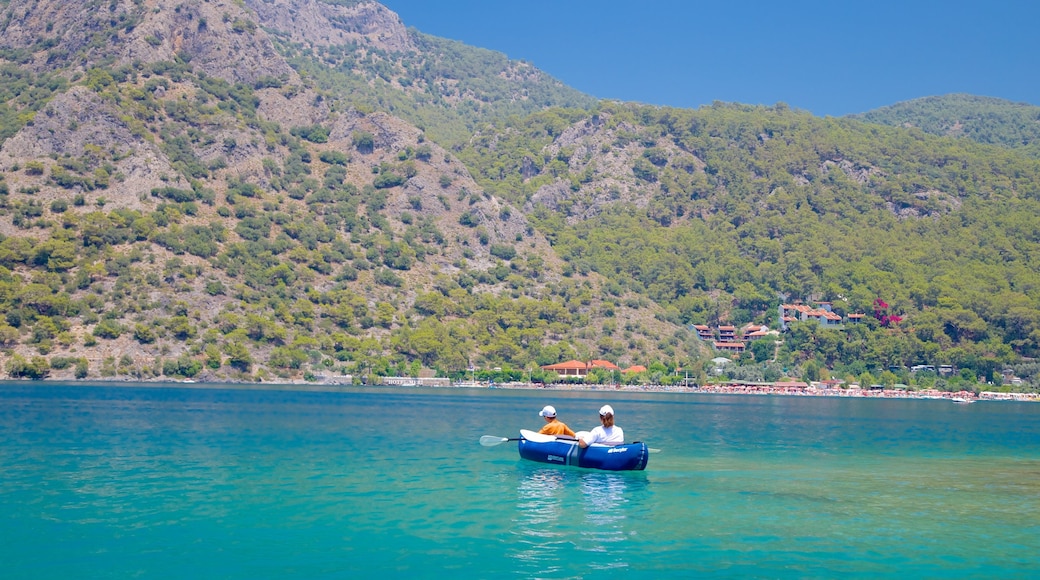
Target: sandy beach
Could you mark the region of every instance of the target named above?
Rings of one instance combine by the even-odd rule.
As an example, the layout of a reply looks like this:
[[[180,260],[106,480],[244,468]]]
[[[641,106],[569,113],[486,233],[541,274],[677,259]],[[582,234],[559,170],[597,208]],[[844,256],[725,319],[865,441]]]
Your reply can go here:
[[[128,387],[257,390],[348,391],[353,388],[412,387],[537,390],[649,393],[681,393],[693,395],[720,395],[783,396],[899,399],[943,399],[958,403],[970,403],[978,401],[1007,401],[1040,402],[1040,393],[1029,393],[984,391],[977,393],[965,390],[953,392],[934,390],[840,388],[796,387],[764,383],[711,384],[696,386],[668,385],[630,385],[512,382],[502,383],[463,382],[431,384],[423,384],[420,378],[413,384],[387,384],[353,385],[349,383],[315,381],[259,382],[165,381],[161,380],[140,381],[123,378],[113,378],[108,380],[52,380],[34,381],[41,386],[58,383],[80,384],[86,387]],[[33,380],[0,381],[0,384],[27,384]]]
[[[538,389],[572,391],[652,392],[669,393],[781,396],[854,397],[893,399],[943,399],[961,403],[983,400],[1004,400],[1040,402],[1040,393],[1011,393],[988,391],[977,393],[965,390],[953,392],[930,389],[924,390],[841,388],[819,388],[811,386],[804,388],[763,384],[711,384],[693,387],[670,385],[593,385],[558,383],[543,384],[531,383],[504,383],[500,384],[456,383],[453,387],[520,389]]]

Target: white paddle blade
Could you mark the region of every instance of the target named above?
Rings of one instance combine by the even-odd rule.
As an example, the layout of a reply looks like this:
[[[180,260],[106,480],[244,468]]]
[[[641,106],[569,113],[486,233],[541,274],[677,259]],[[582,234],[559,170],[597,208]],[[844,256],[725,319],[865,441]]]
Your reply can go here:
[[[480,438],[480,444],[485,447],[496,446],[508,441],[508,438],[489,435],[485,435]]]
[[[521,429],[520,432],[522,438],[535,443],[545,443],[555,441],[557,440],[556,436],[542,434],[532,431]]]

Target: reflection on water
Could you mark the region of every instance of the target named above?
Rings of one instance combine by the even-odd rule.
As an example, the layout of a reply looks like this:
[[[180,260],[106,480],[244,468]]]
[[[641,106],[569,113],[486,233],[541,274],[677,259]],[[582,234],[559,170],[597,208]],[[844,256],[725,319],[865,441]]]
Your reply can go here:
[[[602,558],[592,558],[591,566],[596,569],[616,569],[628,567],[627,551],[622,549],[619,543],[627,540],[626,517],[623,506],[628,500],[626,496],[627,482],[624,476],[618,473],[598,472],[581,473],[580,485],[584,502],[585,526],[581,533],[582,542],[579,548],[587,551],[602,552]]]
[[[517,537],[515,543],[516,549],[512,556],[533,576],[558,574],[561,570],[562,557],[571,546],[566,539],[566,525],[563,502],[567,485],[566,479],[567,472],[557,468],[535,468],[521,475],[517,487],[517,515],[514,521],[514,533]]]
[[[477,444],[478,437],[519,421],[517,409],[541,408],[546,402],[544,392],[404,388],[342,393],[200,390],[61,385],[0,384],[0,567],[7,578],[193,577],[202,569],[219,578],[440,577],[462,573],[479,578],[849,578],[1033,578],[1040,567],[1040,403],[981,403],[964,407],[937,401],[836,400],[698,395],[625,395],[625,430],[662,448],[644,472],[607,472],[547,465],[519,459],[509,445],[490,450]],[[473,420],[457,421],[459,408]]]
[[[626,501],[625,494],[627,486],[625,478],[617,473],[608,473],[592,472],[581,474],[581,487],[586,505],[586,518],[589,523],[597,526],[608,525],[625,517],[616,510]]]
[[[629,567],[632,555],[624,542],[634,533],[630,528],[631,502],[639,503],[635,497],[646,484],[646,479],[633,474],[592,471],[554,467],[533,467],[523,466],[517,484],[516,516],[514,520],[515,548],[511,556],[524,565],[531,576],[551,575],[572,566],[576,551],[587,554],[580,559],[589,560],[591,569],[623,569]],[[598,555],[589,558],[590,553]]]
[[[520,519],[517,523],[522,527],[534,531],[551,531],[551,526],[559,521],[562,511],[560,497],[564,490],[564,472],[559,469],[541,468],[535,470],[519,481],[517,492],[518,499],[517,506],[520,512]]]

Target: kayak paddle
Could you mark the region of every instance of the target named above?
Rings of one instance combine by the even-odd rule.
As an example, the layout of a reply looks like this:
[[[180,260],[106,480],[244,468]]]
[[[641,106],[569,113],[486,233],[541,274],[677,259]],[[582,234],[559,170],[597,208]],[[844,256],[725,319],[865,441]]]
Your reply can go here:
[[[511,438],[489,435],[483,435],[479,441],[481,445],[487,447],[496,446],[506,442],[523,440],[525,437]],[[537,434],[532,432],[528,432],[529,436],[525,439],[532,440],[536,442],[545,442],[545,440],[551,440],[556,439],[570,441],[577,440],[564,436],[548,436]],[[655,448],[647,448],[649,453],[658,453],[662,450]]]
[[[485,435],[480,438],[480,444],[485,447],[496,446],[509,441],[517,441],[523,438],[508,438],[496,436],[489,435]]]

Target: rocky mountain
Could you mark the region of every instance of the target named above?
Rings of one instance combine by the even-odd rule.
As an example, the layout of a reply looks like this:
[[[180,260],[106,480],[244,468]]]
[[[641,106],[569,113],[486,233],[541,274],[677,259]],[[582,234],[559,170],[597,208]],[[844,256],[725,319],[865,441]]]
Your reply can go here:
[[[652,303],[603,293],[599,275],[563,276],[563,263],[518,207],[483,190],[460,161],[407,120],[353,101],[353,95],[305,79],[286,59],[296,45],[340,46],[387,55],[416,50],[415,34],[405,31],[397,16],[376,3],[169,1],[66,2],[54,0],[5,2],[1,11],[3,72],[11,80],[3,107],[0,273],[5,319],[0,325],[4,373],[14,377],[193,377],[209,380],[291,380],[319,375],[409,374],[419,365],[457,372],[473,364],[523,369],[569,357],[599,356],[597,321],[624,313],[631,322],[627,335],[641,358],[656,352],[664,337],[682,329],[655,321]]]
[[[499,53],[405,29],[397,15],[373,1],[347,2],[280,0],[247,0],[246,5],[256,10],[261,26],[270,33],[289,63],[329,94],[349,95],[351,106],[367,110],[386,110],[422,128],[436,141],[449,148],[461,147],[479,125],[490,120],[527,115],[552,106],[588,109],[597,100],[568,87],[526,62],[510,60]]]
[[[280,77],[292,74],[292,70],[277,53],[265,34],[256,34],[256,17],[245,9],[241,2],[225,1],[172,3],[125,0],[109,1],[90,0],[83,2],[7,2],[3,12],[4,48],[34,71],[48,71],[67,67],[81,71],[102,63],[120,65],[169,61],[180,55],[193,59],[192,69],[231,82],[252,83],[264,76]]]
[[[302,1],[280,0],[251,0],[246,3],[248,7],[255,11],[261,24],[289,42],[315,47],[331,47],[351,44],[386,53],[405,53],[417,51],[416,44],[399,17],[380,4],[373,2],[330,3],[318,0]]]
[[[847,119],[820,118],[782,106],[762,107],[720,103],[697,110],[683,110],[605,102],[594,111],[549,111],[485,128],[459,153],[484,188],[524,208],[573,271],[598,273],[665,308],[665,319],[686,323],[776,324],[780,302],[826,303],[842,316],[854,314],[867,324],[830,329],[811,323],[786,337],[775,355],[771,343],[757,351],[815,377],[821,368],[851,381],[917,382],[907,369],[928,360],[958,367],[971,380],[1001,381],[1002,372],[1040,353],[1040,294],[1035,292],[1038,242],[1035,215],[1040,208],[1040,163],[1017,150]],[[780,372],[757,358],[762,367],[741,369],[741,376],[755,381]]]
[[[779,346],[770,338],[751,345],[732,374],[751,381],[789,375],[961,387],[999,379],[1040,353],[1040,244],[1035,217],[1040,208],[1040,165],[1029,149],[1030,110],[961,98],[955,124],[926,126],[925,116],[823,119],[789,108],[718,103],[694,111],[599,101],[565,86],[528,63],[405,28],[397,15],[371,0],[117,0],[101,1],[11,0],[0,3],[0,359],[5,376],[276,381],[416,374],[424,367],[455,375],[472,366],[502,369],[497,380],[539,375],[538,366],[563,360],[601,358],[652,369],[632,380],[678,381],[677,366],[700,379],[714,353],[688,330],[693,324],[776,325],[781,302],[828,302],[839,315],[859,314],[864,323],[835,329],[794,322]],[[905,370],[916,364],[951,365],[962,371],[954,378],[915,378]],[[949,139],[956,122],[976,140]],[[993,106],[1022,117],[984,115]],[[916,110],[957,108],[946,102]]]

